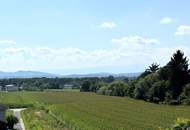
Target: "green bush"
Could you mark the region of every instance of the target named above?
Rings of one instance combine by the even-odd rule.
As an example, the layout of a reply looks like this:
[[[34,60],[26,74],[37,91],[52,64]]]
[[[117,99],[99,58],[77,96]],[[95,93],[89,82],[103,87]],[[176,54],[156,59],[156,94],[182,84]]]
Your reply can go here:
[[[167,86],[168,82],[163,80],[161,81],[159,81],[155,82],[149,90],[147,96],[150,101],[157,103],[161,101],[162,103],[165,99]]]
[[[102,87],[97,91],[97,94],[104,95],[110,95],[110,93],[108,91],[108,87],[106,86]]]
[[[148,91],[150,87],[149,83],[144,79],[141,80],[136,84],[134,92],[134,98],[139,99],[146,99],[146,94]]]
[[[111,83],[108,89],[110,91],[107,91],[111,93],[109,94],[112,96],[121,96],[122,97],[127,95],[128,86],[125,82],[121,81],[116,81],[112,83]]]
[[[190,128],[190,120],[188,119],[182,118],[178,118],[176,121],[176,123],[173,129],[174,130],[189,130]]]
[[[183,89],[183,91],[180,96],[181,99],[185,99],[190,98],[190,83],[186,85],[185,86]]]
[[[186,105],[190,105],[190,98],[186,99],[183,99],[182,102],[181,100],[182,104]]]
[[[181,118],[177,118],[177,119],[174,126],[171,128],[164,128],[166,129],[160,128],[160,130],[190,130],[190,119]]]

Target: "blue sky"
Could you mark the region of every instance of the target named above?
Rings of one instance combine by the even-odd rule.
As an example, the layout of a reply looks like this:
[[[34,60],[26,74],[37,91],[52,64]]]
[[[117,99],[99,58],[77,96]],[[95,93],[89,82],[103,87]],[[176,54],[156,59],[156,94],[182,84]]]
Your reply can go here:
[[[189,0],[142,0],[98,0],[94,1],[84,0],[34,0],[30,1],[18,0],[11,0],[7,1],[1,1],[0,8],[0,71],[34,70],[64,74],[79,73],[113,72],[113,73],[134,72],[142,72],[147,66],[153,62],[157,62],[163,65],[167,63],[173,52],[177,49],[182,49],[189,58],[190,58],[190,29],[190,19],[189,14],[190,10],[189,6],[190,2]]]

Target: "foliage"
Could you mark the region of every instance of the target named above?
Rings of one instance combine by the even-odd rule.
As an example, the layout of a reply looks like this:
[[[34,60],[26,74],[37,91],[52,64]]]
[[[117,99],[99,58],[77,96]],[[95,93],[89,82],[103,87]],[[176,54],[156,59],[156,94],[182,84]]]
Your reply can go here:
[[[101,86],[99,83],[99,90],[96,92],[99,94],[113,96],[120,96],[122,97],[127,95],[128,87],[128,85],[123,81],[116,81],[108,85],[106,84],[101,83]]]
[[[139,99],[143,99],[144,101],[147,97],[146,96],[146,91],[147,93],[150,87],[149,84],[145,79],[143,79],[139,81],[135,86],[134,94],[135,92],[134,98]]]
[[[175,125],[171,128],[164,128],[166,129],[160,128],[160,130],[189,130],[190,128],[190,120],[185,118],[177,118]]]
[[[167,84],[169,84],[168,81],[160,80],[162,81],[159,81],[155,82],[152,86],[148,91],[148,96],[147,96],[150,102],[151,101],[156,103],[164,101],[166,96],[166,91],[169,85]]]
[[[189,76],[188,61],[186,57],[185,57],[183,52],[179,50],[174,53],[169,62],[166,66],[159,68],[158,67],[159,65],[153,63],[136,81],[135,85],[134,94],[134,98],[141,99],[157,103],[160,102],[171,104],[179,104],[182,102],[186,102],[187,105],[189,101],[189,97],[190,85],[186,85],[190,82],[189,80],[190,74]]]
[[[68,84],[73,86],[72,88],[76,89],[80,89],[80,85],[81,87],[83,83],[89,81],[91,85],[90,91],[95,91],[96,83],[101,82],[110,83],[114,81],[115,80],[113,76],[109,76],[107,77],[99,77],[101,78],[96,77],[92,77],[76,78],[44,78],[46,77],[38,78],[22,78],[4,79],[0,79],[0,85],[4,87],[2,88],[5,88],[5,85],[12,84],[13,84],[21,88],[23,88],[23,90],[34,91],[42,91],[48,89],[64,89],[66,84],[67,86]]]
[[[183,89],[183,91],[181,95],[182,98],[190,98],[190,83],[186,85]]]
[[[97,84],[97,89],[98,89],[96,93],[102,95],[110,95],[110,91],[108,89],[108,84],[102,83],[103,82]]]
[[[97,92],[99,94],[114,96],[128,96],[134,98],[156,103],[165,103],[173,105],[177,105],[182,103],[185,104],[189,104],[190,100],[190,95],[189,97],[190,89],[190,72],[188,66],[188,62],[187,57],[185,57],[183,52],[179,50],[177,50],[172,56],[170,61],[165,66],[161,67],[156,63],[151,64],[145,71],[146,72],[142,73],[137,79],[128,80],[130,79],[125,80],[124,78],[121,80],[115,80],[113,83],[113,77],[107,77],[107,79],[103,81],[97,81],[99,80],[94,81],[90,80],[85,81],[82,86],[81,91],[93,92]],[[107,85],[100,85],[99,82],[105,82],[106,80]]]
[[[128,86],[122,81],[117,81],[113,82],[113,83],[109,85],[108,90],[110,91],[109,95],[112,96],[122,96],[120,97],[126,96],[128,88]]]
[[[40,108],[36,107],[38,108],[29,108],[26,110],[22,111],[21,116],[22,114],[23,120],[24,118],[25,127],[30,130],[68,130],[62,122],[63,121],[60,121],[52,116],[49,111],[43,110],[45,109]]]
[[[177,130],[186,130],[190,129],[190,120],[188,119],[181,118],[177,118],[176,125],[175,123],[174,129]]]
[[[105,80],[105,82],[110,83],[111,83],[116,79],[112,76],[108,76]]]
[[[161,67],[156,63],[151,64],[148,69],[146,69],[144,73],[141,74],[138,78],[129,80],[124,78],[120,80],[116,80],[111,76],[108,77],[103,80],[89,80],[83,81],[81,89],[81,91],[91,92],[95,92],[99,94],[114,96],[128,96],[134,98],[156,103],[165,103],[173,105],[177,105],[182,103],[185,104],[189,104],[190,100],[190,95],[189,97],[190,89],[190,71],[188,68],[188,62],[187,57],[185,57],[183,52],[179,50],[177,50],[172,56],[170,61],[165,66]]]
[[[170,89],[172,93],[173,98],[176,99],[177,99],[181,92],[182,92],[184,85],[186,85],[189,81],[189,75],[188,62],[187,57],[184,57],[184,53],[179,50],[173,55],[174,56],[170,59],[172,60],[167,64],[167,66],[170,72],[171,87]]]
[[[154,73],[159,70],[159,65],[156,63],[152,63],[149,67],[149,68],[145,70],[146,71],[142,73],[139,77],[139,78],[143,78],[150,74]]]
[[[190,83],[186,85],[183,89],[183,91],[180,96],[181,102],[186,105],[190,105]]]
[[[139,99],[147,100],[148,98],[148,92],[149,90],[156,81],[157,83],[158,78],[156,73],[153,73],[148,75],[144,78],[142,78],[138,79],[137,83],[135,84],[134,97],[134,98]]]
[[[81,87],[80,91],[83,92],[89,92],[90,91],[91,83],[88,81],[84,81]]]
[[[152,73],[156,72],[159,68],[159,65],[156,63],[152,63],[150,67],[149,65],[149,68],[145,71]]]

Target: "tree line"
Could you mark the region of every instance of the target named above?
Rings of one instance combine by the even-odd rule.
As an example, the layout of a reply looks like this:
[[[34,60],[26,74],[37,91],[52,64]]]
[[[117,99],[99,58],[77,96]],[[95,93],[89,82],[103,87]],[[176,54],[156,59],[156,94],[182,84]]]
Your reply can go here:
[[[6,85],[12,84],[20,88],[20,90],[37,91],[42,91],[46,89],[63,89],[68,85],[72,86],[72,89],[80,89],[80,85],[81,87],[83,83],[87,81],[93,84],[97,83],[98,82],[102,82],[109,83],[113,81],[114,79],[113,75],[108,77],[98,77],[74,78],[44,78],[46,77],[40,78],[20,78],[4,79],[0,79],[0,86],[2,86],[2,88],[5,88]]]
[[[185,57],[183,52],[179,50],[177,50],[173,55],[170,60],[166,65],[162,67],[161,68],[159,64],[155,63],[154,63],[147,68],[138,78],[131,80],[112,80],[114,81],[109,83],[103,82],[98,82],[94,83],[89,81],[84,81],[82,85],[81,90],[83,92],[88,92],[90,91],[95,92],[98,94],[108,95],[113,96],[128,96],[137,99],[141,99],[150,102],[158,103],[175,104],[190,104],[190,73],[188,61],[187,57]]]

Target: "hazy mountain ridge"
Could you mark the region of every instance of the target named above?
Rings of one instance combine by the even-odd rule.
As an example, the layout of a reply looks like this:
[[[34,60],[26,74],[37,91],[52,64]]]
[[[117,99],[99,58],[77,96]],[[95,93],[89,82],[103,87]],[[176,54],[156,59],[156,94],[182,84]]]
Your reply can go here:
[[[0,71],[0,77],[1,79],[6,78],[36,78],[34,77],[38,78],[42,77],[53,78],[57,77],[62,78],[74,78],[91,77],[107,77],[111,75],[115,77],[136,77],[140,75],[142,73],[122,73],[118,74],[108,73],[97,73],[83,74],[79,74],[63,75],[55,74],[43,72],[33,71],[24,71],[10,72],[6,72]]]
[[[79,74],[67,75],[63,77],[70,77],[74,78],[81,77],[106,77],[110,76],[119,77],[137,77],[142,73],[138,72],[140,73],[121,73],[117,74],[111,73],[98,73],[84,74]]]
[[[49,73],[34,71],[24,71],[10,72],[2,72],[1,70],[0,75],[1,80],[3,78],[27,78],[42,77],[47,77],[52,78],[50,77],[54,78],[52,77],[58,77],[59,75]]]

